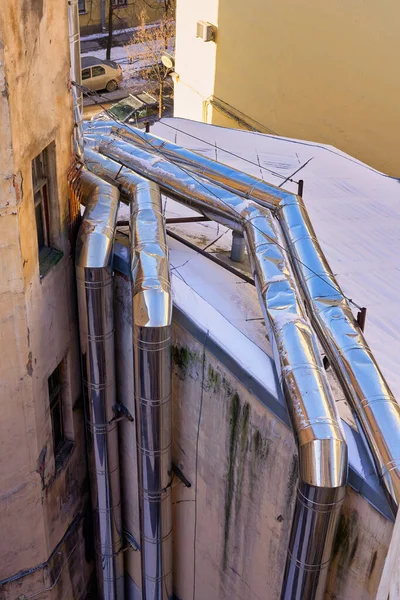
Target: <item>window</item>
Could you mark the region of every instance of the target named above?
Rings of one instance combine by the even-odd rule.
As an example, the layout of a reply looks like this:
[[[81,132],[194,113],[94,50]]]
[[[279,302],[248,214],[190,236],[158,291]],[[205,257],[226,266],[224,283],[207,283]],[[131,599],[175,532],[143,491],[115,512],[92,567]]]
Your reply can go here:
[[[99,66],[94,66],[96,67],[92,67],[92,77],[100,76],[105,74],[105,70],[103,67]]]
[[[120,6],[126,6],[127,4],[127,0],[113,0],[113,6],[117,7]]]
[[[56,456],[60,450],[65,440],[64,432],[63,413],[63,399],[62,362],[51,375],[48,380],[49,401],[52,425],[53,441],[54,455]]]
[[[90,68],[86,68],[82,70],[82,80],[89,79],[91,76],[90,72]]]
[[[79,0],[78,3],[79,13],[84,13],[86,12],[85,1],[86,0]]]
[[[56,181],[55,152],[55,143],[53,142],[32,161],[32,181],[34,212],[39,253],[39,264],[40,276],[42,277],[62,258],[62,253],[53,246],[62,243],[60,237],[61,233],[59,219],[59,210]]]
[[[34,201],[35,214],[37,235],[39,250],[44,247],[49,245],[49,225],[48,202],[48,185],[46,152],[43,152],[32,161],[32,174]]]

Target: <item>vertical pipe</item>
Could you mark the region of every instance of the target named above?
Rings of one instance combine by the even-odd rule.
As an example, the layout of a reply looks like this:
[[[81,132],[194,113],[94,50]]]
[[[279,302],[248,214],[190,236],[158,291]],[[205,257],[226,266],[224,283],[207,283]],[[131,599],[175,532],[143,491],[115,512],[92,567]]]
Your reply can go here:
[[[243,262],[245,257],[245,240],[242,232],[232,231],[232,236],[231,259],[236,262]]]
[[[166,243],[165,224],[162,209],[160,190],[158,186],[92,150],[85,149],[85,158],[89,168],[106,179],[115,182],[131,202],[130,229],[131,243],[132,302],[133,344],[135,383],[135,402],[139,491],[140,528],[141,534],[142,600],[169,600],[172,596],[172,499],[171,494],[172,460],[172,376],[171,353],[172,303],[170,284],[168,251]]]
[[[121,600],[123,596],[123,570],[122,535],[117,424],[114,418],[114,408],[116,400],[115,385],[113,299],[112,270],[112,250],[119,199],[119,191],[113,186],[104,182],[84,169],[80,177],[82,200],[86,207],[76,244],[76,270],[82,367],[85,391],[85,410],[87,430],[87,446],[94,522],[98,595],[103,600]]]
[[[301,481],[298,488],[287,559],[281,595],[281,600],[303,600],[311,598],[324,599],[328,570],[331,559],[341,507],[345,492],[345,487],[325,488],[311,486]]]
[[[140,484],[139,499],[141,530],[142,574],[142,600],[169,600],[172,596],[172,510],[171,489],[172,467],[172,367],[171,363],[172,303],[170,289],[168,261],[164,221],[159,186],[145,181],[134,188],[134,201],[131,205],[131,256],[133,311],[133,336],[135,371],[136,424],[137,430],[139,479]]]
[[[68,16],[69,36],[70,58],[70,81],[82,85],[81,75],[80,33],[79,24],[79,11],[78,0],[68,0]],[[74,121],[75,125],[74,134],[74,147],[77,158],[83,158],[83,97],[82,92],[79,88],[72,84],[71,89],[73,100]]]

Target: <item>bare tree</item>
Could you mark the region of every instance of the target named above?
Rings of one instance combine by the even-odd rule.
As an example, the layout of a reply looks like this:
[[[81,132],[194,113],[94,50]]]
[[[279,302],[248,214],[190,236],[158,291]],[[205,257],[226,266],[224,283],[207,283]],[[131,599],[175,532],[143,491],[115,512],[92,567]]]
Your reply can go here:
[[[136,31],[129,45],[126,46],[126,52],[131,63],[139,62],[145,66],[140,69],[140,76],[150,84],[156,84],[158,88],[159,116],[161,119],[163,112],[163,96],[166,83],[170,75],[170,69],[165,66],[161,61],[162,56],[166,53],[173,56],[175,51],[175,21],[172,14],[167,10],[161,19],[157,23],[152,26],[147,26],[148,20],[146,12],[143,10],[140,16],[140,25]]]
[[[111,51],[113,43],[113,1],[109,0],[108,22],[108,36],[107,40],[106,59],[109,60],[111,59]]]

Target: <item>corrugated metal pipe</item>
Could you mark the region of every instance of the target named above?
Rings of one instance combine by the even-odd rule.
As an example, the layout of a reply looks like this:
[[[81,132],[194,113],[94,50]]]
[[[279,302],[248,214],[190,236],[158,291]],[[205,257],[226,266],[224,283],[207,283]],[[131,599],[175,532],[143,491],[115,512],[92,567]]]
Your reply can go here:
[[[168,600],[172,598],[172,500],[171,489],[172,467],[172,380],[171,350],[172,306],[169,271],[169,260],[159,186],[100,154],[86,147],[85,152],[85,163],[91,171],[118,186],[121,192],[131,202],[130,233],[133,311],[133,340],[135,371],[136,430],[138,449],[139,500],[140,514],[142,591],[142,600]]]
[[[70,68],[70,80],[80,85],[82,83],[81,76],[80,32],[78,0],[67,0],[68,4],[68,18],[69,36],[70,58],[71,67]],[[75,123],[74,134],[74,148],[77,158],[83,158],[83,129],[82,125],[83,119],[83,98],[82,91],[76,86],[72,84],[71,90],[73,101],[74,123]]]
[[[151,146],[169,159],[243,197],[251,198],[264,206],[274,206],[293,258],[293,265],[308,305],[310,318],[334,370],[345,392],[346,397],[359,419],[374,457],[376,465],[394,512],[396,512],[400,501],[400,408],[371,351],[366,340],[353,315],[349,304],[333,274],[316,236],[302,198],[292,193],[286,192],[268,183],[140,130],[126,127],[114,122],[114,128],[106,121],[110,133],[114,133],[131,142],[147,148]]]
[[[105,600],[122,600],[124,595],[122,536],[118,443],[118,432],[114,409],[116,403],[115,388],[114,336],[112,268],[112,252],[119,201],[119,190],[83,168],[79,180],[79,195],[86,208],[76,241],[76,272],[83,381],[85,388],[85,410],[87,430],[87,446],[94,520],[98,598]]]
[[[165,160],[114,137],[105,142],[100,134],[99,152],[157,182],[165,192],[184,203],[210,215],[217,221],[244,232],[261,305],[266,321],[278,371],[280,375],[299,449],[300,479],[291,539],[290,555],[283,598],[322,599],[325,590],[327,569],[331,555],[347,474],[347,449],[341,424],[321,360],[316,339],[306,317],[284,254],[278,244],[278,232],[270,212],[253,201],[243,199],[210,183],[205,184],[201,179],[182,172],[180,168]]]

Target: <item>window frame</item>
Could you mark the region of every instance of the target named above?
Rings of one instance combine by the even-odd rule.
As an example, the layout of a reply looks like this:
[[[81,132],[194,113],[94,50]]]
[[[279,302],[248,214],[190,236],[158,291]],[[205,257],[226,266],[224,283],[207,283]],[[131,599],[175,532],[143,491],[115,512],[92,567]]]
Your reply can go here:
[[[48,168],[46,150],[45,150],[35,157],[32,162],[32,176],[33,194],[35,217],[39,251],[46,247],[50,247],[50,233],[49,202],[49,183]],[[41,243],[37,213],[38,207],[40,210],[40,227],[42,231],[43,243]]]
[[[92,78],[99,77],[106,75],[106,71],[104,67],[101,65],[95,65],[91,67],[91,76]],[[104,72],[97,74],[94,73],[94,69],[100,69]]]
[[[128,0],[112,0],[113,6],[113,8],[126,7],[128,4]]]
[[[82,81],[86,81],[87,79],[91,79],[92,75],[91,71],[91,67],[85,67],[81,72]],[[89,72],[89,77],[83,77],[84,70]]]
[[[65,433],[64,419],[63,400],[64,385],[63,378],[63,361],[61,361],[48,378],[48,392],[50,415],[52,429],[54,457],[57,456],[67,440]],[[57,410],[58,414],[58,421],[56,424],[54,416]],[[57,377],[55,386],[52,385],[52,378]]]
[[[85,14],[87,12],[86,9],[86,0],[78,0],[78,8],[79,14]],[[83,8],[81,7],[83,4]]]
[[[60,209],[57,180],[57,169],[56,162],[57,158],[55,141],[54,140],[31,160],[31,173],[33,216],[35,222],[39,264],[39,275],[41,279],[62,259],[65,240],[65,235],[61,228],[60,217]]]

